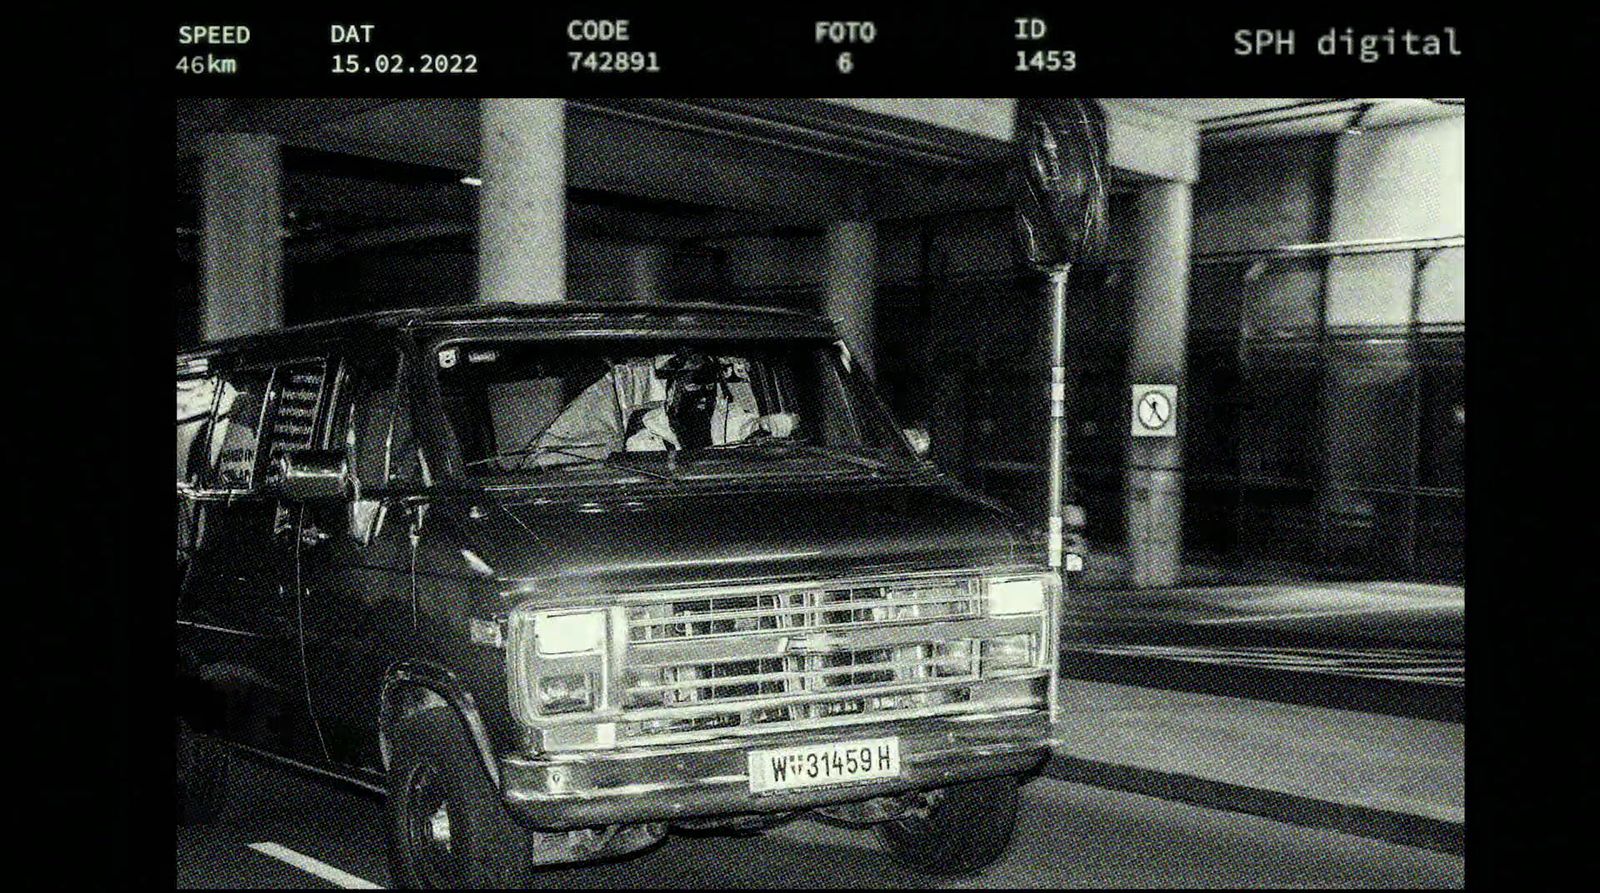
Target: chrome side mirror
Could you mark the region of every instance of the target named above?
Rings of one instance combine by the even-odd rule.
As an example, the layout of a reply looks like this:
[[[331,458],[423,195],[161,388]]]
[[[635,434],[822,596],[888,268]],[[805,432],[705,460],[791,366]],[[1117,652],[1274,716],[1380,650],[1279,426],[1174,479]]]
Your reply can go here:
[[[281,454],[275,461],[271,487],[285,500],[296,502],[347,498],[354,491],[354,480],[350,472],[348,458],[343,450],[300,450]]]
[[[919,457],[925,458],[929,452],[931,445],[931,438],[928,430],[921,428],[904,428],[903,434],[914,453]]]

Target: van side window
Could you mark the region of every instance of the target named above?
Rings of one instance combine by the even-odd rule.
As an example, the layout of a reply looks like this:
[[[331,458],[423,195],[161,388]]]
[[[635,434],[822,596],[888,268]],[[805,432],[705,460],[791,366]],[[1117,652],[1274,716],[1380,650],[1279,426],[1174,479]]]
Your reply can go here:
[[[176,544],[180,567],[185,564],[198,536],[198,510],[191,496],[211,474],[215,456],[210,447],[212,429],[218,393],[218,379],[214,376],[178,379],[176,399],[176,483],[179,490],[176,509]]]
[[[283,454],[311,448],[315,445],[319,413],[327,388],[327,361],[313,360],[278,367],[273,385],[273,397],[267,411],[268,464],[275,462]]]
[[[215,488],[229,490],[250,490],[254,484],[259,463],[258,446],[263,414],[271,373],[267,368],[227,373],[221,382],[212,434],[212,451],[216,465],[208,483]]]
[[[177,381],[176,462],[176,481],[178,485],[196,486],[209,473],[214,457],[209,448],[211,429],[218,390],[218,380],[214,375],[201,378],[181,379]]]
[[[372,367],[356,371],[350,436],[357,478],[365,487],[379,487],[421,480],[419,456],[412,432],[412,418],[405,388],[401,384],[399,357],[395,355]]]

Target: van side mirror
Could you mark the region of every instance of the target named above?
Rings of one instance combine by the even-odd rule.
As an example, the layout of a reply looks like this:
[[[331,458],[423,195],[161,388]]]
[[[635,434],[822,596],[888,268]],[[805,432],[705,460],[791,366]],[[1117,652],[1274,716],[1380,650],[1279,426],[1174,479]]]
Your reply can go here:
[[[285,500],[298,502],[349,497],[353,490],[353,478],[350,471],[348,458],[344,450],[300,450],[281,454],[273,465],[274,473],[271,483],[272,489]]]
[[[923,428],[904,428],[903,433],[914,454],[920,457],[926,457],[931,447],[931,438],[928,430]]]

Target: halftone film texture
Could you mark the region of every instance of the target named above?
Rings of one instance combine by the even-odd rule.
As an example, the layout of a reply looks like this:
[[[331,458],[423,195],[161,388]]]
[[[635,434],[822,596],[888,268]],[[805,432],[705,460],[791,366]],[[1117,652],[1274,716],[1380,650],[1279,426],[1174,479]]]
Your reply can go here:
[[[1012,146],[1000,128],[1011,100],[179,99],[174,280],[178,371],[179,887],[521,882],[533,887],[1266,886],[1456,887],[1462,885],[1465,493],[1464,107],[1426,100],[1106,99],[1112,135],[1106,244],[1070,269],[1062,378],[1070,551],[1084,561],[1046,611],[989,616],[988,585],[1041,572],[1051,381],[1047,282],[1018,249]],[[1004,773],[923,801],[893,796],[828,814],[751,805],[745,755],[843,758],[894,735],[897,774],[938,765],[925,786],[1007,757]],[[610,806],[625,783],[678,811],[534,832],[506,820],[497,788]],[[685,744],[666,761],[593,768],[591,755]],[[487,843],[519,853],[462,875],[451,873]],[[988,725],[949,719],[1007,699],[1013,711]],[[1156,393],[1152,428],[1174,436],[1136,436],[1141,395]],[[601,612],[592,625],[533,618],[539,611]],[[701,784],[732,786],[734,801],[698,799]],[[486,300],[564,307],[493,311]],[[1005,746],[1036,725],[1033,752]],[[720,427],[681,436],[690,416]]]

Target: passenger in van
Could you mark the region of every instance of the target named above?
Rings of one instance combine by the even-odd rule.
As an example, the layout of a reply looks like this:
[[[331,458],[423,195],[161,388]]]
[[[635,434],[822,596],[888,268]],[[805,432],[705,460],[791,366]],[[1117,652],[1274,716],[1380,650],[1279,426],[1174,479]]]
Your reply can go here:
[[[779,437],[791,437],[799,418],[793,413],[760,414],[748,380],[748,362],[742,358],[715,358],[687,348],[672,354],[632,358],[616,365],[572,400],[540,438],[539,447],[564,451],[540,455],[540,464],[553,465],[575,460],[576,456],[599,457],[620,451],[632,452],[695,448],[744,442],[759,433]]]

